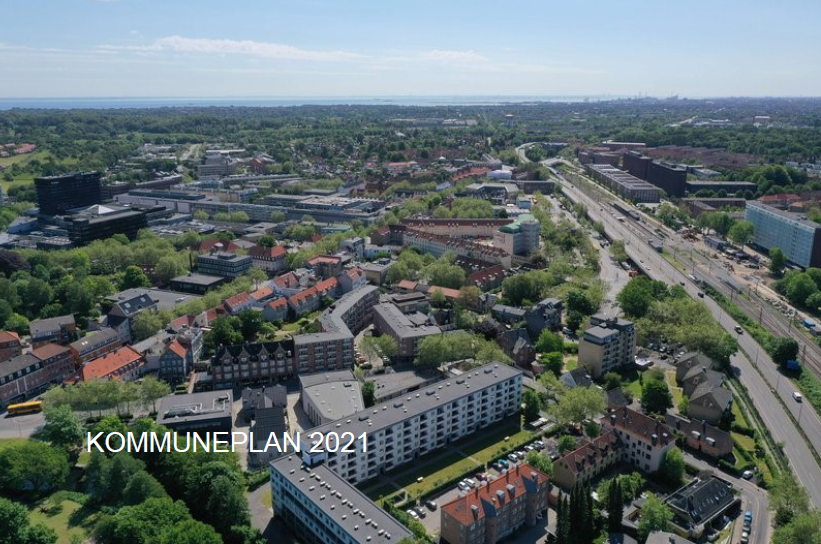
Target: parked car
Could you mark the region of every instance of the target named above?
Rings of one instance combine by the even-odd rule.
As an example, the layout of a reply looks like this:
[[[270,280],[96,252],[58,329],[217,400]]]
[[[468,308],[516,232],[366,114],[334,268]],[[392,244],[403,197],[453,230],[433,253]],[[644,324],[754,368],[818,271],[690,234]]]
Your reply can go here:
[[[406,512],[412,519],[417,520],[419,519],[419,516],[414,509],[408,509]]]
[[[426,513],[424,509],[421,507],[417,507],[414,509],[420,518],[424,518],[426,517]]]
[[[476,480],[480,481],[484,481],[487,480],[487,476],[483,473],[480,472],[475,475]]]
[[[741,544],[747,544],[749,541],[749,532],[745,531],[743,533],[742,531],[741,541],[740,539]]]
[[[465,491],[469,490],[470,488],[464,481],[460,481],[457,485],[460,490]]]
[[[544,449],[545,445],[542,441],[537,441],[533,443],[533,447],[537,450],[541,450]]]
[[[746,512],[745,510],[744,516],[745,520],[749,520],[751,523],[753,519],[753,515],[752,511],[748,510]]]
[[[510,462],[514,463],[518,462],[518,459],[515,453],[510,453],[507,458]]]
[[[435,501],[429,500],[425,502],[425,506],[432,511],[435,511],[437,508],[437,504]]]
[[[477,484],[476,480],[475,480],[471,478],[468,478],[463,481],[471,488],[475,488]]]
[[[749,480],[753,477],[754,473],[750,470],[745,470],[742,474],[742,478],[748,480]]]
[[[526,445],[524,448],[524,451],[527,452],[533,451],[535,449],[534,446],[530,445]]]
[[[509,464],[508,460],[503,458],[498,461],[501,464],[503,468],[508,468]]]

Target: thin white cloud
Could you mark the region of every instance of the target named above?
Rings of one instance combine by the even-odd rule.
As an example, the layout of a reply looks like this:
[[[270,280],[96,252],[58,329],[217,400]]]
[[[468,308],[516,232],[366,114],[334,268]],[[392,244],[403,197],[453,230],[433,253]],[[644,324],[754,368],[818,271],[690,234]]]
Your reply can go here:
[[[104,45],[99,47],[109,50],[120,50],[140,52],[157,52],[168,51],[182,53],[201,54],[238,55],[242,56],[282,60],[329,62],[363,60],[365,56],[351,52],[339,50],[310,50],[284,44],[246,40],[190,38],[175,35],[158,39],[149,45],[123,46]]]
[[[425,52],[421,55],[423,60],[453,63],[483,63],[488,61],[489,59],[472,50],[467,50],[463,51],[457,50],[449,50],[436,49]]]

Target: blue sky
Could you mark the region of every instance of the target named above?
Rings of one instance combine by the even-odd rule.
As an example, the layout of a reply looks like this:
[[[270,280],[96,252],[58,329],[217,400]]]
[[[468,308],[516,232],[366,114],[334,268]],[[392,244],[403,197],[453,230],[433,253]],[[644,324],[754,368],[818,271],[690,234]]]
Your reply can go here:
[[[821,42],[817,30],[821,15],[821,2],[805,0],[540,0],[471,1],[271,0],[7,0],[0,3],[0,97],[253,97],[460,95],[578,95],[787,96],[821,96]]]

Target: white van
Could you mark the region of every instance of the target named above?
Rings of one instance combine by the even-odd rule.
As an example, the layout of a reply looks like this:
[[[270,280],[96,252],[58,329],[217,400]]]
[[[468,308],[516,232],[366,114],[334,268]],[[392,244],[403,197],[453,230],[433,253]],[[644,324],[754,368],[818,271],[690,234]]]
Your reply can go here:
[[[794,391],[792,394],[793,397],[796,402],[802,402],[803,398],[802,394],[797,391]]]

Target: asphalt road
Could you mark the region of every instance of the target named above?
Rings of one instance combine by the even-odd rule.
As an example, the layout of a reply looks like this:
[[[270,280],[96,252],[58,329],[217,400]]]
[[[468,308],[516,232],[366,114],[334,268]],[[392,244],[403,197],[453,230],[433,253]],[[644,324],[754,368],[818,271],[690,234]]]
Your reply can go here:
[[[4,417],[0,418],[0,439],[23,438],[27,438],[39,430],[44,423],[44,417],[41,412],[36,414],[32,414],[13,417]]]
[[[776,398],[764,376],[770,374],[776,375],[773,364],[766,355],[748,335],[741,335],[738,340],[742,350],[733,357],[732,362],[737,369],[739,380],[747,389],[751,398],[775,442],[783,442],[785,454],[792,466],[798,479],[807,489],[811,499],[816,506],[821,506],[821,469],[815,460],[809,447],[800,434],[781,402]],[[628,255],[645,270],[649,276],[672,285],[682,283],[689,294],[695,297],[700,289],[647,244],[646,233],[637,231],[627,222],[621,223],[612,216],[605,204],[593,199],[563,179],[563,189],[572,200],[584,202],[592,219],[602,221],[610,237],[624,240]],[[821,439],[821,421],[811,415],[811,406],[800,407],[802,428],[810,437],[817,436]],[[708,297],[703,300],[716,320],[729,332],[735,335],[734,327],[738,324]],[[758,353],[757,365],[763,372],[759,373],[744,352],[753,356]],[[778,389],[783,395],[786,391],[783,379]]]

